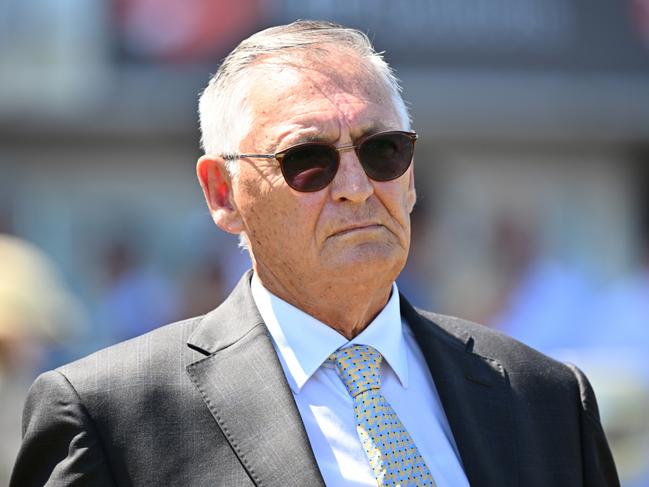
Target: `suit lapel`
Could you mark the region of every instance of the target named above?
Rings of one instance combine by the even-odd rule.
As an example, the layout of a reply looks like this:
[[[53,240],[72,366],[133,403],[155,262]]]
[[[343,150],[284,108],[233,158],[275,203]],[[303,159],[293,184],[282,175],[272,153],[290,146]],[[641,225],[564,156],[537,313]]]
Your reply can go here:
[[[511,389],[504,370],[497,361],[473,353],[474,338],[440,319],[434,322],[420,315],[402,296],[401,309],[415,335],[429,367],[460,454],[467,477],[472,487],[500,486],[507,487],[517,485],[518,470],[514,440],[511,407]]]
[[[200,392],[206,404],[233,450],[255,484],[269,486],[302,485],[324,486],[323,481],[291,392],[265,326],[258,312],[250,291],[250,273],[247,273],[226,301],[218,308],[207,315],[189,340],[189,346],[206,354],[204,358],[187,366],[187,373]]]

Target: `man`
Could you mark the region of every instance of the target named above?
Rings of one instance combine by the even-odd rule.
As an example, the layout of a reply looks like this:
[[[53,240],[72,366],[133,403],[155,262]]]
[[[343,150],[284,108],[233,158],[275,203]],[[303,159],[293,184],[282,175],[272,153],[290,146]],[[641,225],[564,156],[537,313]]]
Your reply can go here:
[[[413,309],[393,284],[409,254],[409,215],[416,200],[412,162],[415,139],[396,78],[362,33],[324,22],[303,21],[263,31],[242,42],[225,61],[200,98],[200,114],[205,155],[198,160],[197,173],[213,219],[222,230],[241,235],[254,264],[222,306],[204,316],[165,327],[40,376],[34,384],[25,409],[24,440],[11,485],[73,485],[310,486],[325,485],[550,486],[615,486],[618,482],[590,386],[578,369],[557,363],[512,340],[478,325]]]

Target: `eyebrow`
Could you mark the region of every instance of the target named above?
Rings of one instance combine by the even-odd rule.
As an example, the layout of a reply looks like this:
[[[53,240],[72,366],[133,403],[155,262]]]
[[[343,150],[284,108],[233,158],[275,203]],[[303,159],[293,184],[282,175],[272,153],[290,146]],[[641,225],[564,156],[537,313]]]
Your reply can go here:
[[[319,142],[323,141],[322,137],[317,133],[311,133],[302,135],[294,140],[284,148],[280,149],[280,143],[270,144],[264,148],[264,151],[269,154],[275,154],[281,151],[296,145],[304,143],[315,142]]]
[[[391,130],[400,130],[399,128],[395,128],[391,129],[382,122],[375,122],[365,128],[361,136],[356,139],[359,139],[366,136],[375,134],[381,132]]]
[[[304,143],[315,142],[319,142],[323,141],[323,140],[322,136],[318,133],[308,133],[297,138],[291,145],[294,145]]]
[[[307,133],[297,138],[290,144],[280,150],[284,150],[299,144],[314,142],[320,142],[333,143],[330,141],[325,139],[318,133]],[[360,136],[353,138],[354,142],[367,136],[384,131],[390,130],[386,125],[381,122],[374,122],[364,128]],[[274,154],[280,151],[277,144],[265,148],[266,152]]]

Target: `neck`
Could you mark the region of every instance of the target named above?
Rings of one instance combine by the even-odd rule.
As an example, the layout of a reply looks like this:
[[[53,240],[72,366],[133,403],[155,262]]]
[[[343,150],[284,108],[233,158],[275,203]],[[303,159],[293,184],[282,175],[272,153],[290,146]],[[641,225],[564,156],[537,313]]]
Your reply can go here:
[[[371,279],[353,279],[325,281],[321,278],[316,281],[298,279],[294,282],[280,281],[269,269],[262,266],[254,265],[255,272],[266,289],[273,294],[310,315],[329,326],[350,340],[362,332],[380,312],[387,303],[390,297],[393,279],[385,279],[383,283],[375,274]]]

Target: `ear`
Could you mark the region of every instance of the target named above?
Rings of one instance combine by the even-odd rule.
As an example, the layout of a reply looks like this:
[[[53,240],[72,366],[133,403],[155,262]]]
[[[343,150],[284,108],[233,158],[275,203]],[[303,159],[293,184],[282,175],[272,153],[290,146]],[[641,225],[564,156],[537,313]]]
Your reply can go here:
[[[243,222],[234,201],[232,181],[223,159],[205,155],[198,159],[196,168],[197,172],[197,176],[212,217],[217,226],[228,233],[239,234],[243,229]]]
[[[407,195],[406,195],[409,214],[412,212],[415,205],[417,199],[415,185],[414,181],[415,179],[414,164],[414,160],[411,165],[408,184]]]

